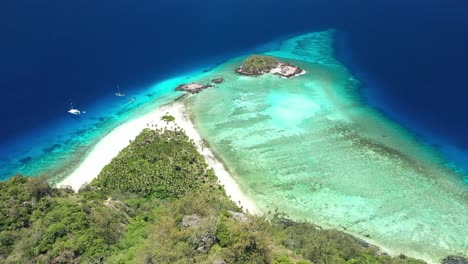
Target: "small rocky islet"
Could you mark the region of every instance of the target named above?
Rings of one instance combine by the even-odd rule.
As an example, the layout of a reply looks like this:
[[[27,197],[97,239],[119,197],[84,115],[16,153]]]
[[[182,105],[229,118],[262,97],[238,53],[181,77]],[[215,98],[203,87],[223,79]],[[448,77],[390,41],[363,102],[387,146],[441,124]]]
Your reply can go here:
[[[176,91],[184,91],[192,94],[196,94],[203,90],[207,88],[214,87],[214,85],[212,84],[203,84],[196,82],[191,82],[193,83],[186,84],[182,84],[176,87]]]
[[[235,70],[238,74],[249,76],[257,76],[261,75],[265,73],[270,73],[286,78],[292,78],[305,73],[305,71],[299,67],[292,64],[280,61],[272,56],[256,55],[251,55],[244,61],[242,65]]]
[[[242,65],[235,69],[235,72],[238,74],[248,76],[259,76],[265,73],[271,73],[279,76],[285,78],[292,78],[305,73],[305,71],[299,67],[292,64],[280,61],[274,57],[270,56],[258,55],[252,55],[243,61]],[[196,94],[200,92],[205,89],[212,87],[217,87],[217,84],[220,84],[224,82],[224,78],[219,77],[218,78],[212,79],[210,83],[204,84],[198,82],[194,82],[186,84],[181,84],[175,88],[176,91],[184,91],[192,94]]]
[[[188,92],[192,94],[196,94],[203,90],[207,88],[213,87],[217,87],[216,84],[221,84],[224,80],[224,79],[220,77],[211,80],[211,83],[205,84],[200,83],[198,82],[194,82],[187,84],[182,84],[176,87],[176,91],[184,91]]]

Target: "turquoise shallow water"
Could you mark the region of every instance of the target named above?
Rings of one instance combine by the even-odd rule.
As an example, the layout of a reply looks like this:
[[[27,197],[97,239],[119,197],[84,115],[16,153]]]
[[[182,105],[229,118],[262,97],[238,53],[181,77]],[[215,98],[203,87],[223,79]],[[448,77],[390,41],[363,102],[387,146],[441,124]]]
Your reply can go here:
[[[214,77],[223,77],[226,81],[215,89],[209,89],[187,99],[195,123],[200,132],[227,166],[244,191],[265,211],[278,209],[296,219],[311,221],[325,227],[338,228],[374,242],[395,253],[403,253],[431,260],[450,254],[466,254],[468,250],[468,205],[467,184],[462,182],[463,174],[446,161],[432,148],[394,122],[362,103],[359,94],[359,83],[334,56],[333,43],[333,31],[301,35],[286,41],[271,43],[261,48],[268,54],[281,57],[304,68],[308,74],[288,80],[269,75],[253,78],[235,75],[233,69],[240,64],[243,58],[231,60],[209,71],[199,71],[165,81],[122,99],[112,96],[87,109],[87,114],[77,119],[68,118],[52,126],[46,126],[40,131],[32,131],[22,146],[16,143],[8,150],[9,156],[0,160],[0,176],[10,176],[17,171],[27,175],[47,174],[56,182],[66,176],[78,165],[97,142],[118,125],[148,112],[158,106],[171,101],[181,94],[172,91],[178,84],[198,80],[208,80]],[[135,103],[127,104],[130,97],[137,97]]]
[[[328,227],[341,229],[376,243],[393,253],[403,253],[433,261],[450,254],[468,254],[468,204],[467,185],[462,180],[465,175],[458,173],[432,148],[398,125],[362,103],[358,94],[359,82],[350,75],[346,68],[333,57],[333,30],[299,36],[276,45],[267,54],[283,58],[306,69],[307,74],[293,79],[282,79],[272,75],[264,75],[256,78],[235,75],[233,69],[240,64],[243,58],[234,59],[213,70],[208,76],[199,76],[200,79],[223,76],[226,81],[216,89],[210,89],[188,99],[188,105],[192,108],[194,121],[202,135],[227,165],[242,188],[258,205],[263,211],[278,209],[296,219],[309,221]]]
[[[203,71],[199,70],[186,75],[174,77],[145,88],[138,92],[129,94],[124,97],[117,97],[111,94],[107,99],[101,100],[96,104],[87,108],[79,108],[87,112],[78,117],[68,116],[61,121],[31,131],[21,138],[21,142],[12,142],[10,146],[2,146],[2,157],[0,161],[0,180],[10,177],[17,172],[29,176],[36,176],[43,175],[48,176],[51,182],[59,182],[68,175],[81,163],[97,142],[118,126],[153,110],[159,106],[171,102],[183,93],[173,91],[175,87],[182,82],[184,82]],[[128,102],[132,98],[136,98],[133,103]]]

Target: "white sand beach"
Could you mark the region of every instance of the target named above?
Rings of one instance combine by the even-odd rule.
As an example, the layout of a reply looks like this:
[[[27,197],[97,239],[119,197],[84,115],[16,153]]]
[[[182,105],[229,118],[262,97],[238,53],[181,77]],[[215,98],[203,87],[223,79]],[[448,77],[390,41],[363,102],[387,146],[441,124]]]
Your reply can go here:
[[[109,162],[123,149],[129,144],[130,140],[134,140],[140,133],[143,129],[148,128],[152,129],[159,128],[173,129],[176,127],[182,128],[190,139],[194,141],[197,149],[205,158],[207,163],[214,171],[220,183],[224,188],[228,196],[237,204],[250,213],[256,213],[258,211],[254,203],[247,197],[242,192],[238,185],[231,176],[222,163],[217,160],[211,150],[204,145],[201,137],[190,120],[185,110],[185,106],[180,102],[176,102],[169,105],[161,107],[147,114],[123,124],[113,130],[100,141],[96,145],[90,153],[80,165],[68,176],[63,181],[58,184],[59,188],[68,186],[76,191],[84,185],[92,181]],[[169,123],[160,119],[167,114],[171,115],[175,117],[175,121]]]

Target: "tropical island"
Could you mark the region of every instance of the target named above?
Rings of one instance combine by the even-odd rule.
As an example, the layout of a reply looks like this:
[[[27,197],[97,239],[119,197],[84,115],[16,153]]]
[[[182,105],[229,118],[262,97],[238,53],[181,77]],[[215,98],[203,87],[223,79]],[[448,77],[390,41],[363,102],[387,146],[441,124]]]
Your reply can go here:
[[[100,126],[105,133],[76,165],[70,162],[67,151],[65,166],[56,166],[55,171],[73,167],[64,176],[29,178],[18,175],[0,185],[0,263],[322,263],[423,263],[466,264],[466,195],[450,181],[451,172],[434,161],[433,153],[409,137],[395,125],[356,100],[354,79],[331,55],[328,35],[313,33],[293,39],[278,51],[236,59],[195,76],[175,78],[155,86],[151,93],[144,92],[149,102],[135,111],[129,119],[116,119],[116,126]],[[299,65],[311,74],[290,81],[280,74],[295,73],[299,67],[281,62],[277,58]],[[173,92],[175,87],[187,80],[199,81],[179,85],[179,90],[199,95],[192,96]],[[249,78],[269,73],[282,77]],[[223,89],[201,90],[220,85]],[[151,96],[162,92],[164,96],[156,99]]]
[[[235,70],[238,74],[250,76],[257,76],[261,75],[265,73],[270,73],[286,78],[291,78],[305,73],[304,70],[294,65],[280,61],[274,57],[270,56],[260,55],[251,55]]]
[[[292,78],[307,73],[299,67],[292,64],[280,61],[274,57],[270,56],[262,55],[251,55],[244,60],[241,66],[240,66],[234,70],[238,74],[248,76],[259,76],[265,73],[270,73],[279,76],[283,78]],[[200,92],[205,89],[212,87],[217,87],[217,84],[221,84],[224,80],[222,77],[212,79],[210,83],[203,84],[199,82],[186,83],[178,85],[175,89],[177,91],[183,91],[187,92],[191,94],[196,94]]]
[[[172,130],[160,129],[146,129],[127,147],[114,158],[90,184],[84,186],[76,193],[68,188],[52,188],[44,178],[28,178],[18,175],[5,182],[0,182],[0,262],[5,263],[228,263],[301,263],[425,263],[405,256],[390,257],[376,247],[342,232],[334,230],[326,230],[311,224],[290,221],[284,214],[273,212],[267,215],[253,215],[245,212],[228,198],[212,171],[181,128]]]

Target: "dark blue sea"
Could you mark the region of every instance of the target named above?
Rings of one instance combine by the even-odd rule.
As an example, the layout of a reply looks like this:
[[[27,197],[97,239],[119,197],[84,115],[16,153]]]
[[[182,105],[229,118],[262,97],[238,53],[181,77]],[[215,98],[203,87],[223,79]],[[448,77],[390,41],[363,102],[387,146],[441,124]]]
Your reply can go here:
[[[0,2],[0,77],[1,101],[0,160],[12,159],[11,154],[24,148],[34,148],[35,140],[49,129],[66,131],[66,126],[75,126],[77,121],[66,112],[72,103],[82,109],[113,103],[117,81],[127,94],[136,93],[157,82],[195,68],[209,67],[235,56],[246,53],[265,43],[301,33],[333,28],[337,30],[336,40],[337,56],[361,82],[363,98],[371,105],[409,129],[422,140],[437,147],[458,167],[468,170],[468,123],[466,105],[468,94],[468,2],[464,0],[362,1],[340,0],[289,0],[256,0],[154,1],[104,0],[60,1],[5,0]],[[10,176],[14,171],[3,171],[9,175],[0,175],[0,179]],[[29,162],[29,157],[17,157],[22,162]]]

